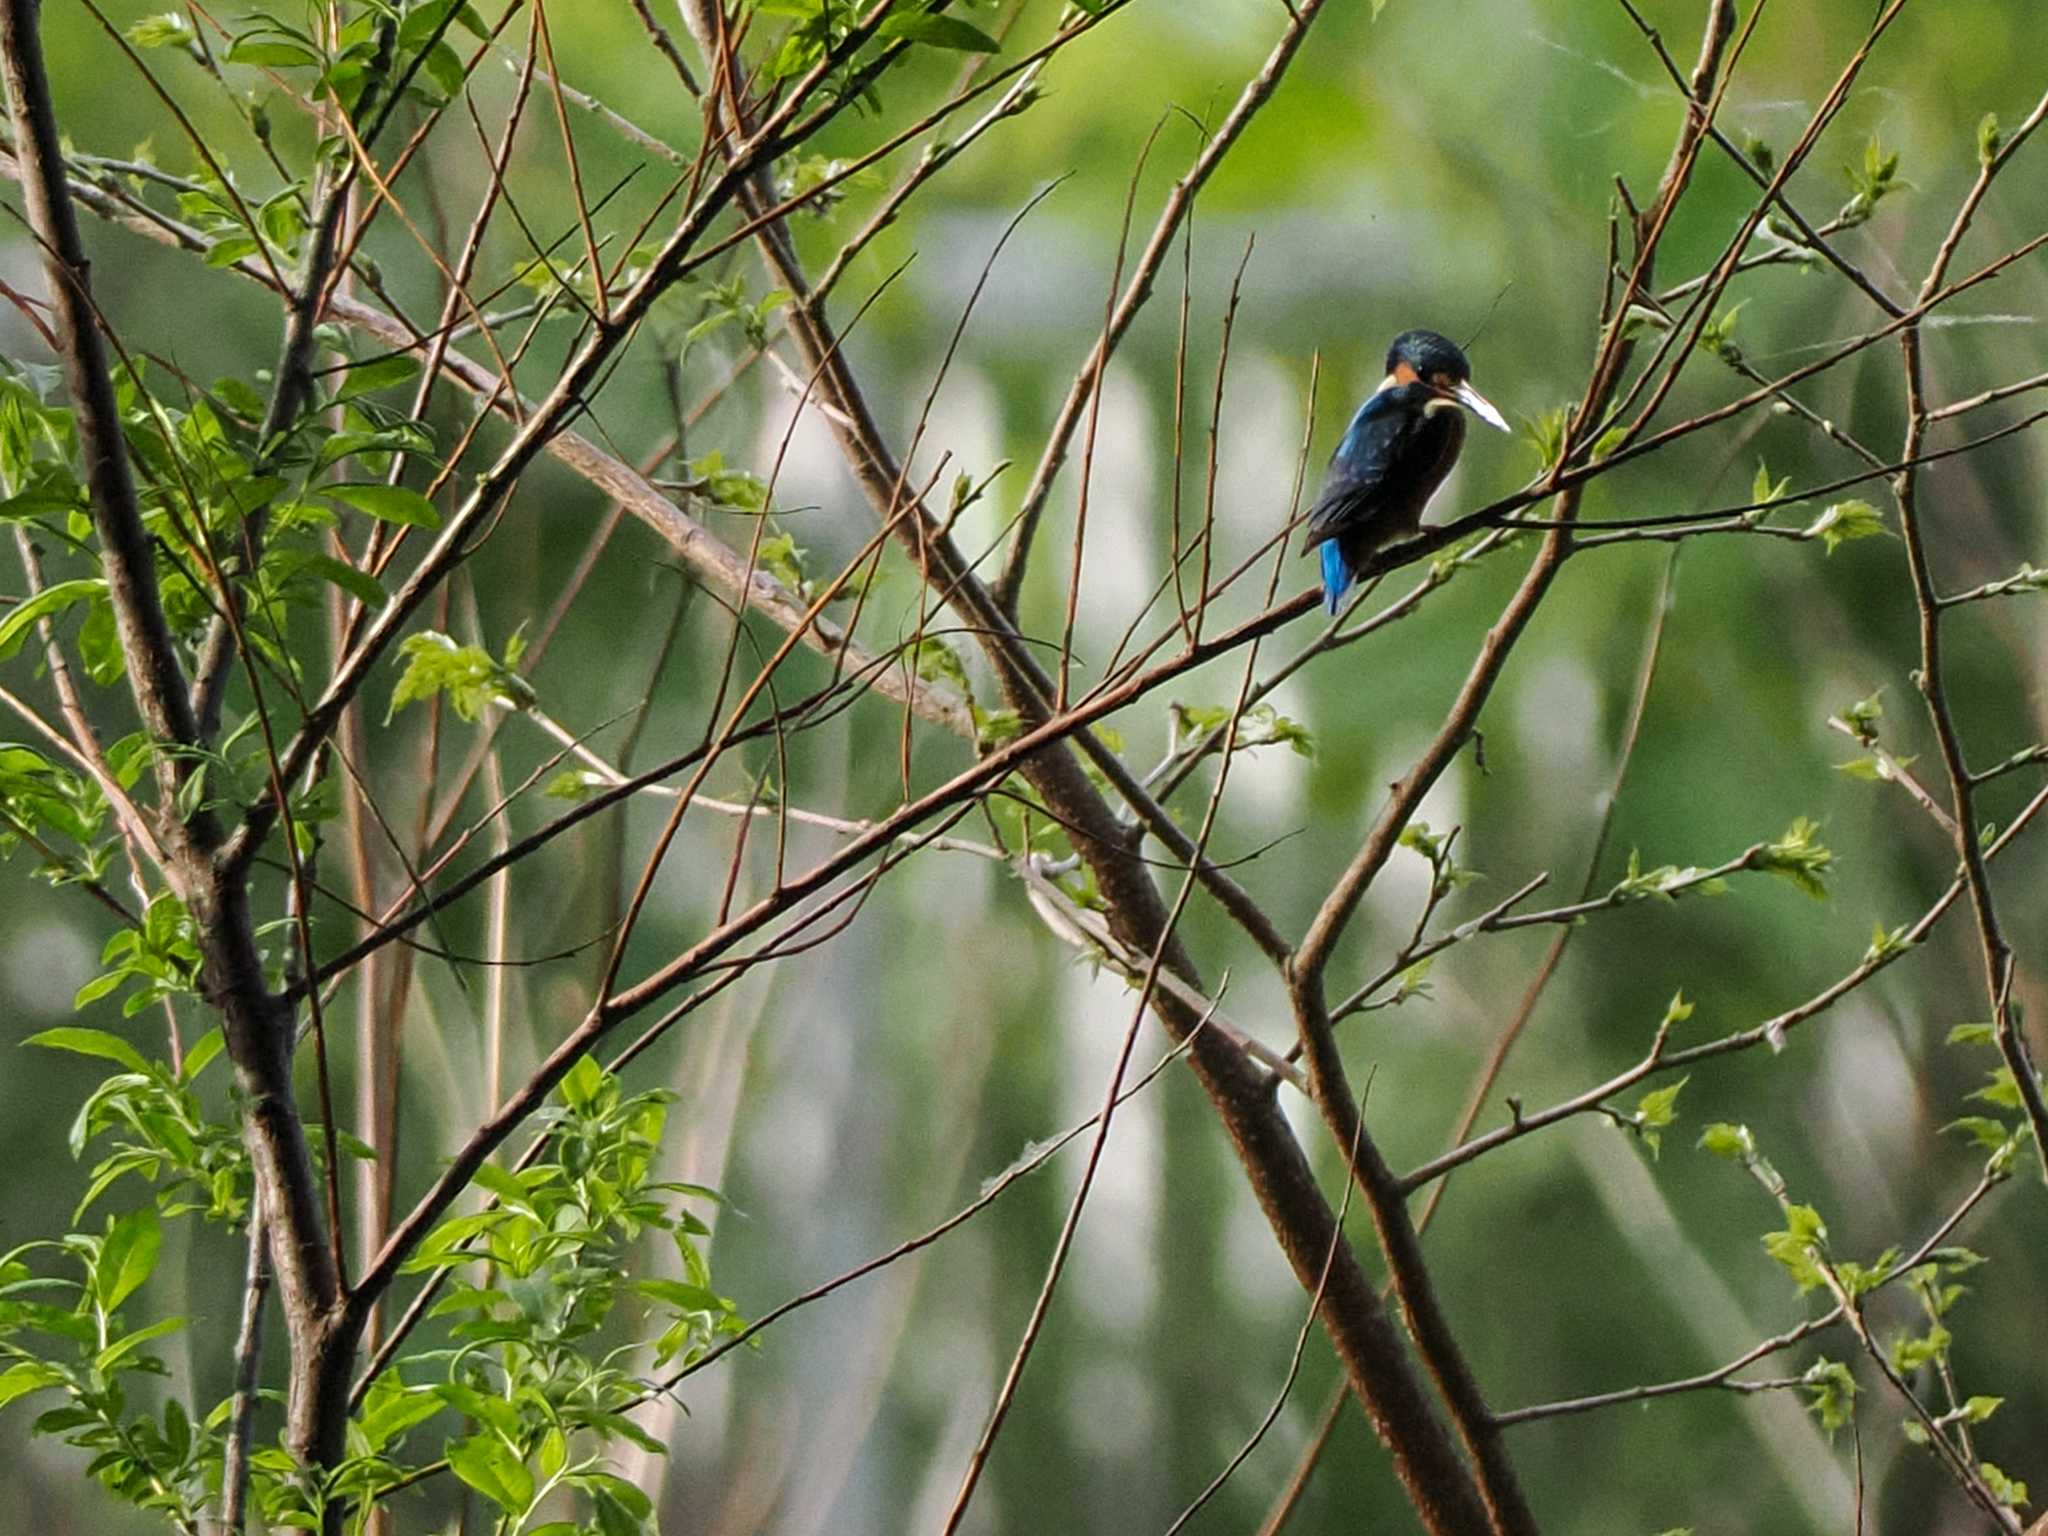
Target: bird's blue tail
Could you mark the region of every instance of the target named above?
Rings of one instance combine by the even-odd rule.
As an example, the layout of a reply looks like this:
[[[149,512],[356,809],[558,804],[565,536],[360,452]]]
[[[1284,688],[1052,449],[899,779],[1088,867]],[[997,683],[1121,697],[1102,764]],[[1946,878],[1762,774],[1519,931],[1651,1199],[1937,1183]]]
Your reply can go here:
[[[1336,538],[1330,538],[1321,545],[1321,564],[1325,593],[1325,606],[1330,614],[1335,615],[1339,611],[1343,597],[1354,582],[1355,575]]]

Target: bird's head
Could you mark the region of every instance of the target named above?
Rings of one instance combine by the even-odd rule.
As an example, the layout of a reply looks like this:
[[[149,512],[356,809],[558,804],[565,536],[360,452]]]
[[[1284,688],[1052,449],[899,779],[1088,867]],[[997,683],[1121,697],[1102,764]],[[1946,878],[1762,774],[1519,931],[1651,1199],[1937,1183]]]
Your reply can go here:
[[[1499,411],[1470,385],[1470,365],[1462,349],[1441,334],[1424,329],[1412,329],[1399,334],[1391,344],[1386,358],[1387,384],[1395,387],[1418,384],[1442,401],[1463,406],[1490,425],[1505,432],[1512,429]]]

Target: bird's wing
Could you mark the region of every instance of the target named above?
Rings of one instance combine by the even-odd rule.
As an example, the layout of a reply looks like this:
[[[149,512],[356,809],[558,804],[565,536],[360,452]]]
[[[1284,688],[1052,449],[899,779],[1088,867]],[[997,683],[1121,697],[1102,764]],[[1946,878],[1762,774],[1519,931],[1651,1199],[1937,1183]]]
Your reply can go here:
[[[1386,390],[1368,399],[1357,412],[1332,457],[1322,487],[1306,521],[1305,550],[1366,521],[1380,511],[1390,473],[1409,448],[1422,420],[1420,414],[1402,407]]]

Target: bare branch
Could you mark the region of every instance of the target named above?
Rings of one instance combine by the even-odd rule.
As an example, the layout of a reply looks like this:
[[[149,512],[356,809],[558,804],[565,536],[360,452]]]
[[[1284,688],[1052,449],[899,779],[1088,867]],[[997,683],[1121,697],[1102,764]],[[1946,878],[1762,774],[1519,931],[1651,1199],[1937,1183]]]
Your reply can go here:
[[[1008,615],[1015,615],[1037,525],[1076,430],[1116,346],[1150,296],[1153,284],[1177,234],[1205,183],[1279,85],[1289,65],[1322,7],[1323,0],[1303,0],[1289,9],[1289,23],[1258,73],[1247,82],[1232,108],[1170,194],[1110,318],[1064,400],[1016,517],[1011,550],[994,590],[998,604]]]

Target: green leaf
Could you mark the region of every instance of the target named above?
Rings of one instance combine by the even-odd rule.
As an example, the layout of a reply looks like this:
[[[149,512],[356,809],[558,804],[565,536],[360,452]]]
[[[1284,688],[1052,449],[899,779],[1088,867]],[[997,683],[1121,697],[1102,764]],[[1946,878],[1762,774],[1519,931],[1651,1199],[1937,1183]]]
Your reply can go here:
[[[1432,991],[1428,979],[1435,962],[1436,956],[1425,956],[1397,973],[1395,1003],[1403,1002],[1412,997],[1432,997]]]
[[[1853,1376],[1846,1365],[1822,1357],[1802,1375],[1802,1388],[1809,1396],[1808,1408],[1829,1435],[1848,1424],[1853,1417],[1855,1396],[1858,1390]]]
[[[1653,897],[1672,902],[1682,895],[1718,896],[1727,893],[1726,880],[1705,877],[1705,871],[1698,866],[1677,866],[1668,864],[1647,871],[1642,868],[1639,850],[1631,848],[1624,878],[1608,893],[1615,900],[1637,900]],[[1674,1000],[1674,1006],[1683,1005],[1690,1010],[1681,997]]]
[[[145,1206],[115,1220],[101,1245],[93,1270],[92,1285],[95,1299],[103,1312],[112,1312],[147,1281],[156,1265],[162,1238],[161,1224],[154,1206]]]
[[[461,1480],[510,1515],[522,1516],[532,1502],[534,1487],[533,1475],[494,1434],[483,1434],[451,1442],[447,1448],[447,1458],[451,1468]]]
[[[1676,1100],[1688,1079],[1682,1078],[1676,1083],[1648,1092],[1641,1097],[1634,1115],[1619,1124],[1639,1137],[1654,1159],[1661,1156],[1662,1130],[1674,1123]]]
[[[1773,480],[1765,463],[1760,459],[1752,487],[1753,512],[1759,518],[1785,499],[1790,483],[1790,476]]]
[[[1022,731],[1021,715],[1015,708],[984,712],[976,705],[973,710],[978,746],[985,751],[1000,746],[1017,737]]]
[[[958,655],[941,639],[928,636],[918,640],[913,652],[916,671],[920,680],[928,682],[949,682],[964,694],[970,692],[967,675]]]
[[[424,55],[423,66],[426,73],[444,94],[452,98],[460,93],[467,77],[460,55],[447,42],[438,42]]]
[[[443,1406],[441,1398],[431,1390],[407,1391],[395,1388],[371,1391],[358,1426],[372,1452],[379,1451],[410,1428],[433,1417]],[[380,1377],[380,1383],[396,1381],[393,1376]]]
[[[1433,864],[1438,863],[1446,837],[1435,833],[1427,823],[1418,819],[1410,822],[1401,830],[1398,840],[1400,846],[1419,853]]]
[[[1636,1114],[1639,1124],[1647,1128],[1661,1128],[1670,1126],[1675,1121],[1675,1106],[1680,1093],[1688,1081],[1689,1076],[1667,1086],[1645,1093],[1639,1101]]]
[[[1945,1044],[1995,1045],[1995,1025],[1989,1022],[1955,1024],[1947,1033]]]
[[[381,357],[349,366],[342,385],[334,397],[336,402],[342,402],[411,380],[420,372],[422,364],[418,358],[405,354]]]
[[[295,246],[305,229],[303,214],[291,188],[263,203],[258,212],[258,221],[265,239],[280,249],[289,249]]]
[[[1805,530],[1803,536],[1809,539],[1818,537],[1823,540],[1826,553],[1831,555],[1842,543],[1888,533],[1881,513],[1868,502],[1858,499],[1848,499],[1831,505]]]
[[[77,1026],[62,1026],[43,1031],[26,1039],[23,1043],[116,1061],[137,1073],[148,1074],[149,1065],[136,1049],[125,1040],[107,1031]]]
[[[1559,406],[1541,414],[1525,417],[1522,434],[1537,453],[1540,470],[1548,470],[1557,464],[1561,457],[1571,410],[1570,406]]]
[[[1873,756],[1866,756],[1846,761],[1837,766],[1837,771],[1866,782],[1891,782],[1894,777],[1893,767],[1883,759]],[[1908,767],[1915,759],[1911,757],[1897,760],[1897,766],[1901,768]]]
[[[1668,316],[1644,304],[1631,303],[1624,311],[1620,335],[1624,341],[1632,341],[1644,334],[1666,332],[1671,328]]]
[[[2003,1109],[2018,1110],[2023,1102],[2018,1082],[2009,1066],[2000,1066],[1990,1073],[1987,1085],[1971,1093],[1968,1097]]]
[[[1315,745],[1312,733],[1299,723],[1281,714],[1271,704],[1261,703],[1246,711],[1238,720],[1235,747],[1241,750],[1274,744],[1285,744],[1298,755],[1308,758],[1315,757]]]
[[[355,482],[320,487],[320,494],[386,522],[435,530],[441,526],[441,514],[426,497],[408,488],[372,482]]]
[[[517,1175],[488,1162],[478,1168],[473,1180],[478,1186],[497,1196],[501,1202],[516,1209],[531,1211],[532,1204],[528,1189]]]
[[[13,607],[0,622],[0,661],[11,658],[39,620],[57,613],[79,602],[104,599],[109,589],[104,578],[81,578],[56,583]]]
[[[1841,718],[1850,728],[1859,742],[1866,747],[1874,746],[1878,738],[1878,723],[1883,717],[1882,698],[1883,688],[1857,701],[1844,710]]]
[[[0,1373],[0,1407],[26,1394],[61,1384],[65,1381],[65,1374],[55,1366],[39,1361],[22,1361]]]
[[[877,36],[885,40],[904,40],[952,50],[993,54],[999,51],[999,43],[984,31],[956,17],[912,12],[892,15],[877,29]]]
[[[1962,1405],[1961,1412],[1966,1421],[1974,1424],[1986,1422],[2002,1405],[2005,1399],[2001,1397],[1977,1395],[1971,1397]]]
[[[672,1280],[656,1278],[633,1281],[633,1289],[684,1312],[706,1312],[723,1313],[732,1310],[729,1303],[706,1288]]]
[[[1945,1358],[1954,1338],[1946,1326],[1936,1323],[1923,1335],[1902,1335],[1894,1340],[1888,1352],[1891,1363],[1901,1374],[1908,1374],[1926,1365]]]
[[[123,34],[139,50],[189,45],[193,39],[193,32],[185,17],[180,13],[169,12],[145,17],[131,24]]]
[[[1808,818],[1798,817],[1780,838],[1751,856],[1751,868],[1785,877],[1815,899],[1825,899],[1827,892],[1825,881],[1832,862],[1832,852],[1817,841],[1818,825]]]
[[[1894,1274],[1899,1258],[1899,1252],[1896,1248],[1886,1249],[1873,1264],[1866,1266],[1853,1261],[1840,1261],[1836,1266],[1837,1275],[1848,1294],[1853,1297],[1866,1294],[1886,1282]]]
[[[1743,352],[1733,339],[1740,311],[1746,304],[1746,300],[1735,305],[1714,318],[1702,328],[1696,344],[1698,348],[1707,352],[1732,366],[1743,362]]]
[[[323,580],[355,597],[373,612],[381,610],[388,598],[385,588],[373,575],[330,555],[316,554],[305,558],[298,569]]]
[[[245,258],[256,254],[262,248],[254,236],[236,232],[213,241],[207,247],[203,258],[206,265],[215,268],[226,268]]]
[[[231,63],[284,68],[319,65],[323,62],[318,53],[300,44],[280,40],[248,39],[236,40],[227,51],[226,60]]]
[[[2029,1501],[2027,1484],[2023,1481],[2010,1478],[1996,1464],[1982,1460],[1978,1465],[1978,1472],[1995,1498],[2008,1507],[2015,1508],[2026,1505]]]
[[[1747,1127],[1718,1121],[1705,1127],[1698,1142],[1699,1146],[1715,1155],[1731,1161],[1743,1161],[1755,1155],[1754,1139]]]
[[[74,996],[73,1009],[78,1011],[116,990],[128,980],[130,974],[125,967],[105,973],[83,984]]]
[[[516,1436],[520,1433],[521,1417],[519,1410],[514,1404],[501,1397],[479,1391],[458,1382],[449,1381],[438,1384],[432,1389],[450,1406],[493,1431],[500,1436]]]
[[[1867,142],[1861,166],[1844,167],[1853,195],[1837,215],[1838,222],[1846,227],[1854,227],[1867,221],[1880,201],[1902,185],[1897,176],[1900,160],[1898,152],[1886,153],[1874,132]]]
[[[760,540],[757,556],[757,565],[801,598],[810,600],[811,586],[804,569],[806,550],[796,545],[793,536],[784,531]]]
[[[403,453],[426,456],[433,452],[433,439],[415,423],[404,422],[373,430],[345,430],[332,433],[321,444],[315,459],[316,471],[323,470],[354,455]]]
[[[1948,1245],[1935,1249],[1929,1256],[1929,1261],[1945,1272],[1953,1274],[1965,1273],[1989,1262],[1983,1255],[1965,1246],[1957,1245]]]
[[[636,1485],[616,1475],[600,1472],[581,1474],[574,1480],[577,1487],[595,1494],[601,1506],[606,1499],[616,1504],[620,1510],[635,1523],[630,1529],[638,1533],[653,1516],[653,1505],[648,1495]],[[608,1536],[611,1527],[606,1527]]]
[[[1988,167],[1995,161],[2002,147],[2003,141],[1997,114],[1987,112],[1980,121],[1976,135],[1977,151],[1980,165]]]
[[[1965,1135],[1977,1146],[1988,1151],[1996,1151],[2005,1146],[2011,1135],[2007,1126],[1999,1120],[1984,1116],[1964,1116],[1942,1127],[1944,1132],[1958,1131]]]
[[[448,1267],[465,1262],[468,1256],[459,1251],[462,1244],[499,1224],[503,1218],[497,1212],[478,1212],[448,1219],[435,1228],[420,1245],[415,1254],[403,1267],[407,1273]]]
[[[151,1340],[183,1329],[191,1320],[183,1315],[160,1320],[145,1327],[123,1335],[95,1358],[93,1363],[96,1370],[106,1373]]]
[[[1791,1276],[1802,1294],[1826,1283],[1820,1261],[1827,1238],[1826,1229],[1817,1211],[1812,1206],[1793,1204],[1786,1207],[1787,1229],[1766,1234],[1762,1240],[1767,1251]]]
[[[409,636],[400,645],[400,657],[407,663],[386,713],[387,722],[404,706],[445,693],[461,719],[474,721],[488,703],[499,702],[520,709],[534,702],[534,690],[522,677],[477,645],[461,645],[441,631],[424,630]]]
[[[586,1112],[595,1101],[604,1084],[606,1075],[594,1056],[586,1054],[578,1060],[561,1081],[560,1092],[565,1102],[571,1107]]]
[[[542,792],[548,797],[572,801],[583,801],[599,786],[599,780],[586,770],[564,769],[549,780]]]
[[[423,0],[407,12],[399,28],[397,41],[400,48],[409,51],[415,51],[442,32],[452,13],[456,12],[461,0]]]

